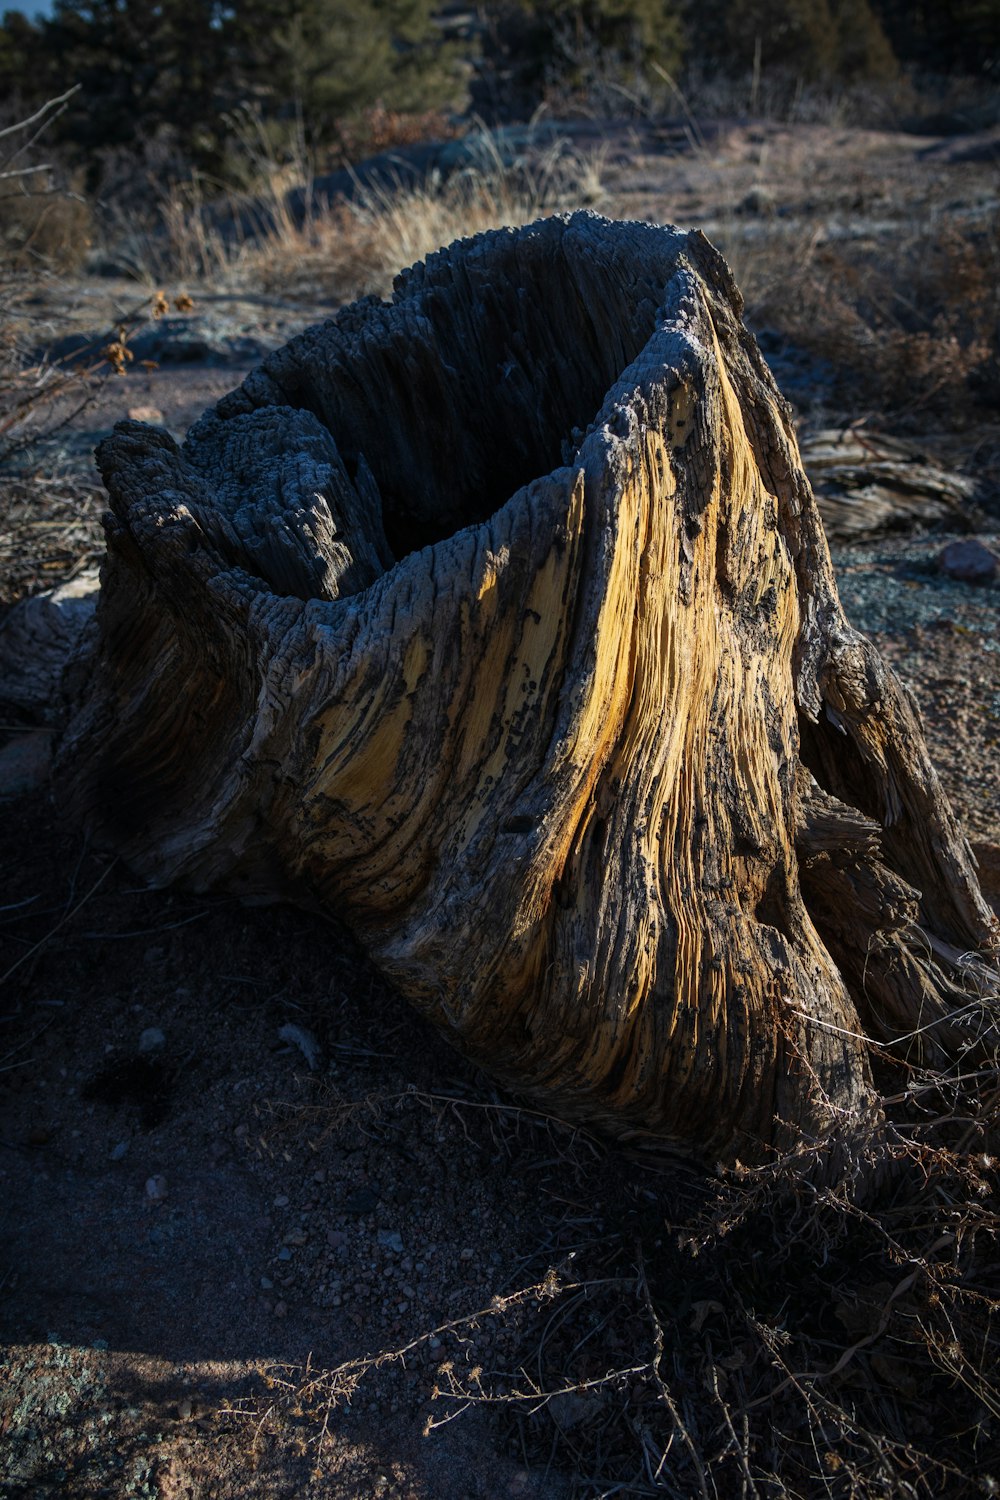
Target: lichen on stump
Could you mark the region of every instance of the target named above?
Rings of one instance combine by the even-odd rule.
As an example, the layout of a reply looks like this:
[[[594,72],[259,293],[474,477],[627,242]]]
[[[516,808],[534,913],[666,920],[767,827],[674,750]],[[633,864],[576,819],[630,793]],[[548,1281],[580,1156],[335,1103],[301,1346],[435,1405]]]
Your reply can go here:
[[[181,449],[160,429],[123,422],[98,451],[111,506],[95,671],[63,749],[73,803],[147,879],[318,903],[350,926],[397,989],[492,1075],[564,1116],[718,1160],[846,1130],[878,1116],[869,1038],[935,1064],[988,1045],[994,1031],[996,923],[980,895],[969,850],[931,769],[915,704],[872,645],[847,623],[786,406],[741,319],[742,302],[725,263],[700,234],[579,214],[460,242],[401,275],[391,303],[365,299],[276,352],[193,428]]]

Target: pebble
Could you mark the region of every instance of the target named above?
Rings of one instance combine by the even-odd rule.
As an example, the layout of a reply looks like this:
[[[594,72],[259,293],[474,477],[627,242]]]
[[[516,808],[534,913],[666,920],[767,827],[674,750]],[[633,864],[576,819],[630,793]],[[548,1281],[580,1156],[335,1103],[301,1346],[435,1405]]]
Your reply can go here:
[[[315,1071],[319,1066],[321,1059],[321,1050],[318,1042],[312,1032],[293,1023],[289,1023],[282,1026],[279,1030],[278,1035],[280,1039],[299,1049],[305,1059],[310,1070]]]
[[[327,1242],[329,1246],[336,1249],[341,1247],[347,1243],[347,1236],[343,1231],[335,1230],[327,1230]]]
[[[168,1185],[166,1177],[161,1174],[157,1174],[147,1179],[145,1186],[145,1191],[147,1199],[152,1202],[161,1202],[168,1196]]]
[[[377,1239],[380,1246],[400,1255],[403,1253],[403,1244],[401,1236],[398,1231],[378,1230]]]
[[[288,1304],[282,1299],[275,1303],[273,1310],[273,1315],[280,1318],[287,1316],[288,1310]]]
[[[292,1251],[287,1246],[283,1246],[279,1251],[277,1257],[278,1261],[287,1261],[291,1259],[292,1255]]]
[[[282,1208],[288,1206],[290,1199],[285,1195],[278,1195],[273,1200],[273,1207]]]
[[[160,1029],[155,1027],[151,1027],[143,1030],[140,1036],[138,1047],[140,1054],[152,1053],[162,1049],[165,1045],[166,1039],[164,1032]]]
[[[269,1290],[273,1289],[274,1283],[272,1279],[265,1275],[262,1275],[260,1279],[260,1285],[262,1290]]]
[[[994,553],[977,541],[969,539],[949,543],[938,556],[937,565],[940,572],[958,581],[979,585],[992,583],[1000,566]]]
[[[354,1214],[366,1214],[371,1212],[378,1206],[378,1193],[369,1187],[361,1187],[349,1195],[343,1205],[344,1211]]]
[[[109,1159],[114,1162],[122,1160],[128,1152],[130,1143],[127,1140],[116,1143],[112,1148],[109,1154]]]

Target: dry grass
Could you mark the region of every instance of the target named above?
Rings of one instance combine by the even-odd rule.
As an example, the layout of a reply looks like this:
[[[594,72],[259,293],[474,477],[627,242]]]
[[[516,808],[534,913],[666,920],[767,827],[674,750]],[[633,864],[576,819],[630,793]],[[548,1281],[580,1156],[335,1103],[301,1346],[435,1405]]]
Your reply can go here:
[[[79,84],[46,102],[31,115],[0,124],[0,262],[16,271],[57,266],[62,269],[79,269],[90,242],[91,210],[77,189],[53,163],[40,156],[39,143],[79,89]]]
[[[516,1286],[499,1288],[489,1305],[332,1369],[272,1366],[259,1397],[229,1406],[230,1420],[314,1450],[319,1476],[324,1446],[342,1411],[359,1398],[391,1401],[400,1371],[421,1370],[429,1392],[427,1431],[477,1406],[496,1410],[513,1453],[567,1480],[578,1500],[609,1500],[613,1496],[862,1500],[994,1495],[1000,1488],[999,1214],[995,1198],[1000,1140],[1000,1096],[993,1068],[964,1078],[897,1073],[889,1128],[860,1139],[836,1185],[824,1185],[824,1148],[808,1147],[765,1168],[702,1178],[678,1170],[647,1174],[595,1151],[590,1139],[507,1106],[427,1099],[417,1093],[358,1101],[354,1113],[367,1117],[447,1105],[464,1115],[467,1131],[504,1145],[513,1169],[526,1151],[544,1149],[562,1161],[562,1217],[540,1214],[545,1243]],[[486,1326],[494,1329],[486,1362],[475,1335]],[[303,1124],[311,1137],[322,1124],[322,1106]],[[344,1123],[344,1102],[336,1100],[329,1119]]]
[[[995,401],[1000,392],[1000,214],[996,211],[976,226],[947,223],[912,227],[908,233],[873,240],[839,241],[806,229],[793,242],[779,238],[743,248],[745,290],[752,322],[778,330],[802,348],[830,362],[854,397],[851,401],[897,419],[934,413],[962,426],[971,401]]]
[[[367,294],[386,295],[396,273],[444,244],[496,227],[520,225],[553,211],[601,204],[601,155],[582,156],[559,139],[529,157],[512,161],[502,154],[492,134],[483,128],[467,141],[468,164],[447,175],[434,171],[417,184],[397,177],[364,184],[357,178],[350,195],[328,202],[318,196],[304,152],[282,162],[271,157],[268,141],[252,115],[236,120],[243,176],[256,190],[218,192],[218,187],[195,177],[164,192],[154,217],[141,223],[127,216],[109,224],[114,255],[148,286],[179,280],[281,292],[285,297],[346,302]]]

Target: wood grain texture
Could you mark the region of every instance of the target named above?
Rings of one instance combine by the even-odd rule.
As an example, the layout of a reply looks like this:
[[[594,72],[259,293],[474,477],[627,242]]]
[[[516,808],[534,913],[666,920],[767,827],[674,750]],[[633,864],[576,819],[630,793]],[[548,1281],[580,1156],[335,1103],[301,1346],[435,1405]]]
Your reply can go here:
[[[981,897],[970,852],[930,766],[915,705],[872,646],[847,623],[786,407],[748,332],[727,266],[700,234],[576,215],[461,242],[401,276],[391,303],[364,300],[275,353],[177,446],[158,429],[122,423],[98,455],[111,502],[96,670],[63,746],[73,803],[148,879],[317,902],[347,922],[402,993],[497,1078],[564,1115],[716,1160],[853,1128],[879,1113],[869,1065],[869,1037],[933,1062],[982,1045],[995,1024],[997,922]]]

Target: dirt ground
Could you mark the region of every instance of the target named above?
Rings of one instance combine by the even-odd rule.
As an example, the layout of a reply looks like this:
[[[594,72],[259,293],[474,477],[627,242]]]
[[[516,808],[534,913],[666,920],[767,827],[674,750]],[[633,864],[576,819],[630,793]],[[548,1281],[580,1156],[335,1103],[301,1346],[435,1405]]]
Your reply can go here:
[[[691,1169],[642,1166],[501,1094],[412,1015],[335,925],[299,911],[143,889],[64,818],[55,786],[44,780],[0,803],[0,1495],[252,1499],[301,1495],[441,1500],[655,1494],[664,1487],[654,1461],[657,1327],[646,1292],[648,1273],[672,1308],[671,1349],[701,1333],[713,1303],[692,1261],[683,1274],[665,1248],[704,1188]],[[939,529],[841,544],[834,553],[847,610],[918,694],[935,763],[980,859],[985,888],[1000,910],[1000,579],[981,587],[944,578],[936,560],[952,533]],[[740,217],[795,226],[810,194],[825,194],[846,235],[864,214],[889,221],[933,200],[972,214],[990,195],[988,164],[962,159],[953,144],[863,132],[830,134],[810,163],[801,134],[725,131],[693,152],[669,137],[620,147],[609,168],[612,211],[697,222],[724,241]],[[100,555],[100,496],[87,465],[94,440],[126,412],[156,413],[178,435],[249,368],[243,336],[275,345],[316,314],[247,301],[216,306],[214,348],[107,383],[99,399],[36,449],[35,468],[7,487],[3,603],[79,572]],[[84,285],[63,330],[88,332],[114,319],[128,286]],[[0,730],[6,750],[31,738],[44,756],[49,731],[8,710]],[[986,510],[971,530],[1000,558],[1000,513]],[[801,401],[803,432],[830,420],[828,404]],[[951,453],[967,441],[959,430],[937,435]],[[654,1274],[643,1258],[663,1248],[664,1264]],[[752,272],[753,234],[739,242]],[[698,1407],[694,1380],[678,1385]]]

